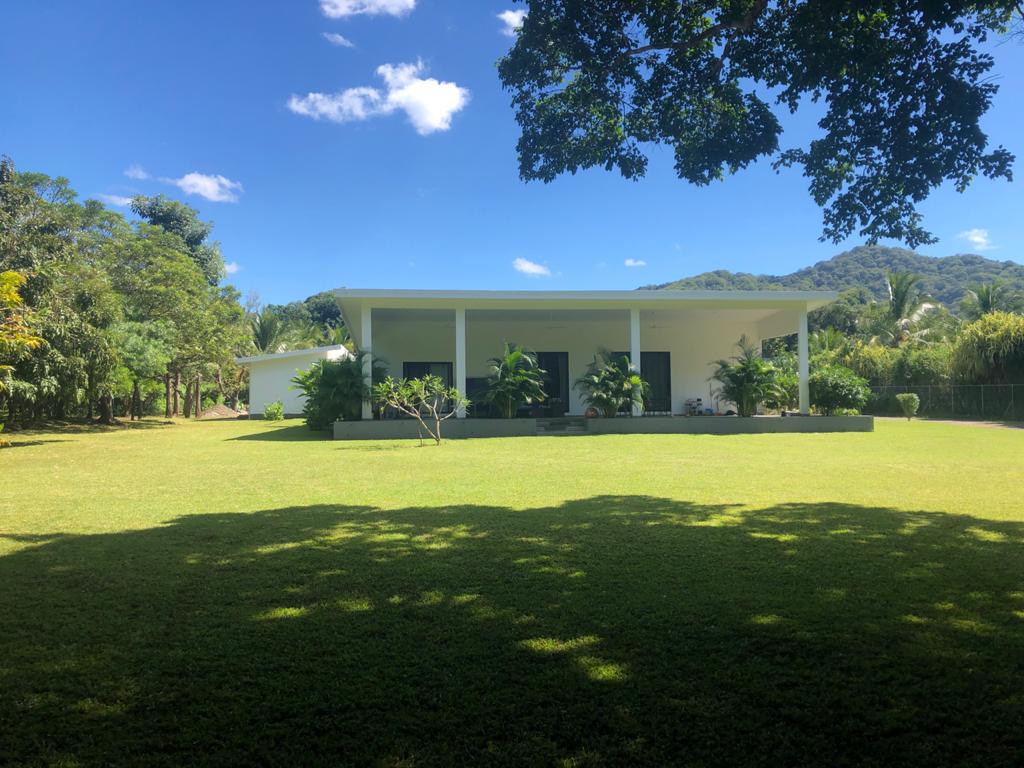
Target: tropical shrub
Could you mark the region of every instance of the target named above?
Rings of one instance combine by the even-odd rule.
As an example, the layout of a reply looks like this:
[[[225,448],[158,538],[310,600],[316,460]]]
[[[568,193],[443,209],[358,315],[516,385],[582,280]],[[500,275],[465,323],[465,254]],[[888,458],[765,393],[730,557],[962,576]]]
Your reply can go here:
[[[774,387],[767,394],[762,404],[767,408],[775,411],[794,410],[799,407],[799,377],[797,371],[783,370],[777,370]]]
[[[456,415],[459,410],[466,407],[471,403],[456,388],[448,386],[439,376],[428,375],[420,378],[396,380],[389,376],[373,387],[373,401],[382,411],[391,408],[416,419],[421,429],[420,436],[422,441],[422,431],[426,431],[438,446],[442,440],[441,428],[442,422]]]
[[[482,400],[493,407],[502,418],[514,418],[520,406],[542,402],[547,398],[543,386],[546,372],[539,367],[536,353],[528,348],[505,342],[502,355],[490,359],[486,386]]]
[[[948,384],[950,376],[952,346],[945,342],[904,346],[895,361],[893,372],[893,382],[897,384],[918,385],[933,385]]]
[[[917,394],[913,393],[901,393],[896,395],[896,399],[902,412],[908,420],[912,419],[917,413],[920,405],[920,400]]]
[[[858,342],[849,349],[842,359],[842,365],[868,381],[871,386],[883,386],[890,385],[894,382],[897,363],[900,357],[899,349],[873,344],[866,344],[862,342]]]
[[[740,354],[728,360],[724,359],[715,362],[717,369],[710,379],[719,383],[719,395],[736,406],[737,414],[744,417],[756,415],[758,406],[769,401],[780,402],[778,369],[763,358],[749,342],[746,336],[742,336],[737,344]]]
[[[264,419],[268,421],[279,421],[284,419],[284,411],[282,401],[276,401],[267,405],[264,410]]]
[[[606,417],[613,417],[622,412],[642,412],[644,405],[644,399],[649,393],[649,385],[641,377],[635,365],[631,363],[628,356],[616,356],[604,349],[597,353],[584,374],[573,385],[580,391],[584,402]]]
[[[992,312],[984,315],[976,321],[964,326],[956,341],[952,354],[954,370],[964,381],[993,384],[1024,383],[1024,316],[1003,312]]]
[[[303,413],[307,426],[313,430],[326,430],[335,422],[341,420],[357,420],[361,418],[362,403],[371,399],[371,388],[364,378],[365,353],[358,352],[343,360],[324,360],[315,362],[308,371],[301,371],[292,379],[293,389],[300,390],[304,400]],[[380,380],[386,372],[379,360],[374,359],[374,380]]]
[[[865,406],[871,393],[868,382],[848,368],[834,365],[820,368],[810,375],[809,384],[811,404],[826,415],[835,415],[841,413],[859,412]]]

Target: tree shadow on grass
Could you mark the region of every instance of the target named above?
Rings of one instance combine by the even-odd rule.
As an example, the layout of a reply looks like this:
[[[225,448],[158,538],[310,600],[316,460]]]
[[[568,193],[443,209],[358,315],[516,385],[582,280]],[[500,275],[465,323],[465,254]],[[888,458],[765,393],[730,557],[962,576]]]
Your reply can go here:
[[[638,496],[602,496],[528,510],[475,506],[387,510],[348,506],[297,507],[249,514],[196,514],[150,530],[88,536],[41,534],[0,564],[0,763],[378,765],[524,764],[863,765],[1017,764],[1024,748],[1024,525],[839,504],[783,505],[753,512]]]
[[[258,441],[281,442],[306,441],[321,441],[330,439],[330,433],[326,431],[313,431],[303,424],[265,429],[230,438],[233,441]]]

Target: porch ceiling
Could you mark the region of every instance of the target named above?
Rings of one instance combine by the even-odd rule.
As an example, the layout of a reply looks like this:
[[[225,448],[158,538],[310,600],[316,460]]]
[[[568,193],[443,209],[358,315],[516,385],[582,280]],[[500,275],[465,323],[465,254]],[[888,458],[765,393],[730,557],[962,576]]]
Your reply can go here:
[[[599,317],[607,318],[610,311],[640,310],[645,323],[667,323],[681,314],[695,315],[710,310],[741,312],[754,321],[783,310],[812,309],[834,301],[838,293],[821,291],[450,291],[343,289],[336,291],[345,320],[356,339],[361,336],[361,312],[364,305],[372,306],[376,317],[386,322],[390,319],[425,322],[434,319],[441,321],[450,317],[455,308],[467,309],[467,322],[472,322],[473,317],[512,321],[529,315],[542,317],[561,322],[582,322]]]

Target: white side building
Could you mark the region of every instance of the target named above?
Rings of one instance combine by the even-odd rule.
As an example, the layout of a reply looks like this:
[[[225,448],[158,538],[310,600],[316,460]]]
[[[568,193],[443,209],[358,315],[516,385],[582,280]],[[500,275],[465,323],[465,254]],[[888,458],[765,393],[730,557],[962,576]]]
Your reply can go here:
[[[250,376],[249,412],[251,417],[262,416],[267,405],[278,401],[282,403],[285,415],[289,417],[301,415],[303,408],[303,400],[299,391],[292,388],[291,379],[301,370],[307,370],[318,360],[338,360],[347,358],[350,353],[344,346],[336,345],[239,358],[235,361],[249,368]]]

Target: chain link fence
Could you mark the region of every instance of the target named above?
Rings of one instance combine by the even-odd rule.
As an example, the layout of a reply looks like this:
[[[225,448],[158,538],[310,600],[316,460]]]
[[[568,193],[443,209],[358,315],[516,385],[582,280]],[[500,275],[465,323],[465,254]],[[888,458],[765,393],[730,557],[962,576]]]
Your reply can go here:
[[[917,394],[920,400],[919,416],[988,420],[1024,421],[1024,384],[1010,385],[896,385],[872,387],[872,395],[863,412],[874,415],[902,415],[896,398],[897,394],[912,392]]]

